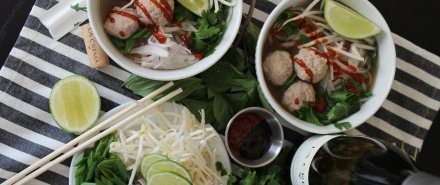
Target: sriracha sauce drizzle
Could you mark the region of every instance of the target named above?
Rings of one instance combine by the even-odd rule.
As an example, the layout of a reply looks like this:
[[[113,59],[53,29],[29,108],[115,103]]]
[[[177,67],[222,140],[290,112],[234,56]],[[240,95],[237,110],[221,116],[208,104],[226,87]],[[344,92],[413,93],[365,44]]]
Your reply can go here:
[[[312,70],[300,59],[295,57],[293,59],[295,63],[296,63],[304,69],[306,73],[310,78],[310,82],[313,83],[313,74]]]

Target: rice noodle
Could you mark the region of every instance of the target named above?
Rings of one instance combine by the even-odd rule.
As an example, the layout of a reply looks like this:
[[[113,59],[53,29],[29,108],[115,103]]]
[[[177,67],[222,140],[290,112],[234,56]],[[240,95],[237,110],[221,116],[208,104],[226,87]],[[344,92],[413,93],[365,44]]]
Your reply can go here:
[[[329,46],[328,48],[333,50],[347,57],[362,61],[366,60],[363,57],[357,56],[344,50],[340,48]]]
[[[190,65],[198,61],[198,60],[192,53],[189,49],[177,43],[171,39],[167,39],[166,43],[159,43],[155,37],[150,37],[148,40],[148,45],[139,46],[131,51],[131,54],[136,54],[141,55],[132,59],[143,66],[155,69],[176,69],[185,67]]]
[[[320,11],[312,11],[308,12],[304,11],[303,13],[299,15],[285,21],[279,29],[280,29],[285,26],[285,25],[289,23],[300,19],[311,15],[321,14],[324,12]]]
[[[297,47],[300,48],[304,48],[313,46],[319,43],[323,43],[325,41],[326,44],[342,40],[342,38],[338,37],[335,35],[328,35],[330,36],[321,37],[304,44],[303,44]]]
[[[185,22],[180,23],[180,25],[173,26],[169,27],[164,27],[163,30],[166,33],[176,32],[179,31],[196,32],[198,31],[197,28],[194,27],[193,23],[192,23],[188,21],[183,21]]]

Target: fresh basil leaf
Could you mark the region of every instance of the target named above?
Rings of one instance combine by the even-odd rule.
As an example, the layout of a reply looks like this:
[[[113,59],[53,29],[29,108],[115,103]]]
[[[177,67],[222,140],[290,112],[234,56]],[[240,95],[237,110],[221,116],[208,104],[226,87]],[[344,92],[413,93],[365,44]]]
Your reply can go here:
[[[246,68],[243,55],[242,55],[238,50],[230,48],[225,55],[221,58],[221,62],[227,62],[229,63],[237,69],[238,71],[243,72],[247,69]]]
[[[205,121],[212,124],[215,120],[213,109],[213,104],[212,100],[204,99],[192,99],[186,98],[179,101],[180,102],[186,106],[190,111],[190,112],[194,114],[199,121],[201,118],[199,112],[199,111],[203,109],[205,112]]]
[[[239,92],[237,92],[224,94],[224,97],[229,101],[227,102],[231,102],[232,107],[235,113],[249,106],[249,97],[248,97],[246,92],[242,91]]]
[[[244,75],[233,66],[231,64],[223,62],[219,62],[201,74],[201,77],[207,86],[213,91],[217,93],[221,93],[226,91],[230,89],[233,84],[233,79],[240,78],[245,78]]]
[[[123,85],[126,88],[132,91],[136,94],[141,96],[145,96],[149,94],[155,90],[161,87],[167,83],[162,81],[157,81],[144,78],[141,77],[136,75],[131,75],[126,81]]]
[[[256,53],[256,49],[257,41],[258,38],[260,33],[260,29],[254,24],[251,22],[248,26],[245,33],[245,37],[243,39],[245,43],[248,50],[249,50],[248,52],[252,54]]]
[[[225,128],[225,126],[229,121],[233,114],[232,109],[226,99],[220,95],[219,96],[218,94],[214,96],[213,105],[214,116],[217,121],[218,125],[216,125],[220,128]]]
[[[258,96],[262,106],[267,110],[268,110],[272,112],[273,112],[273,110],[270,104],[266,98],[265,97],[260,87],[258,86],[257,88]]]

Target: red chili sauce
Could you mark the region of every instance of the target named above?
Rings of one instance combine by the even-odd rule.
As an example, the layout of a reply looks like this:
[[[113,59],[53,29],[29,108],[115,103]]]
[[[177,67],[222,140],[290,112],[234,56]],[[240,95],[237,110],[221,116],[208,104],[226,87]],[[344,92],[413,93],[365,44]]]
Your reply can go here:
[[[261,157],[269,150],[271,143],[272,133],[270,128],[267,122],[263,117],[256,113],[246,113],[237,117],[231,124],[230,129],[228,135],[228,143],[230,148],[233,153],[237,153],[241,156],[245,158],[253,160],[257,159]]]

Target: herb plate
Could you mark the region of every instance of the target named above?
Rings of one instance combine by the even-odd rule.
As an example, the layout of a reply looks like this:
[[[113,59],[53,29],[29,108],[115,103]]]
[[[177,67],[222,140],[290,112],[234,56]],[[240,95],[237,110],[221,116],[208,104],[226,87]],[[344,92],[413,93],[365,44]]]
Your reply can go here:
[[[207,142],[211,147],[216,149],[216,157],[218,161],[222,163],[225,170],[230,173],[231,171],[231,165],[228,154],[222,139],[217,133],[216,139],[211,142]],[[111,116],[122,110],[127,107],[132,103],[130,102],[116,107],[106,113],[98,120],[98,124],[107,119]],[[75,162],[77,158],[82,151],[73,156],[72,161],[70,166],[69,177],[69,185],[76,185],[75,178],[75,173],[76,169],[75,166]],[[172,102],[171,104],[167,102],[163,104],[159,107],[163,110],[171,111],[175,110],[177,114],[181,112],[177,111],[185,107],[184,106],[177,104],[178,105],[177,109]],[[118,119],[113,122],[106,128],[110,127],[125,118],[129,115],[139,110],[140,109],[135,109]],[[128,123],[132,125],[129,127],[138,128],[142,122],[142,118],[138,118],[130,123]],[[206,127],[212,127],[211,125],[207,124]],[[227,176],[222,177],[227,179]],[[89,146],[92,147],[93,145]]]

